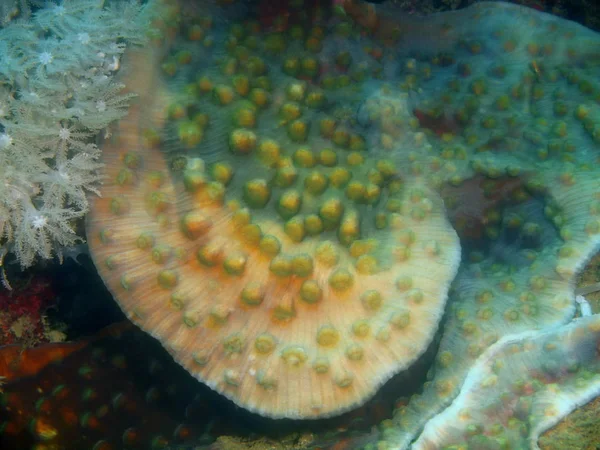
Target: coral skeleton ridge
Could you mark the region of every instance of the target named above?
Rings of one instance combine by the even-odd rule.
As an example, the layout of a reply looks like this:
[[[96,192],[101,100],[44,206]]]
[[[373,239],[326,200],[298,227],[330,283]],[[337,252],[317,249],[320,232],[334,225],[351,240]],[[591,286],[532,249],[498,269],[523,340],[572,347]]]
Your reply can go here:
[[[411,448],[415,449],[452,448],[467,441],[478,448],[496,448],[502,445],[510,445],[517,448],[539,449],[537,442],[540,433],[553,426],[576,408],[588,402],[600,393],[598,341],[600,329],[600,315],[594,315],[577,319],[567,325],[534,332],[529,331],[503,338],[488,348],[470,369],[459,394],[448,408],[427,423],[422,433]]]

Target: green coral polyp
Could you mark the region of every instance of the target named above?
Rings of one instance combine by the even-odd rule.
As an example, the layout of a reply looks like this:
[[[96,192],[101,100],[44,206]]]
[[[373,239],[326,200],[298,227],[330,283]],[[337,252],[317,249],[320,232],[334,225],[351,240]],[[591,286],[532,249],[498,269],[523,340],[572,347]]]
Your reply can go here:
[[[337,188],[342,188],[349,182],[352,177],[352,175],[350,171],[344,168],[340,167],[336,167],[329,173],[329,178],[331,185]]]
[[[159,286],[165,289],[171,289],[175,287],[178,283],[179,278],[177,272],[173,270],[163,270],[159,272],[157,279]]]
[[[302,111],[301,107],[298,103],[294,102],[285,102],[281,107],[279,113],[282,119],[286,121],[291,121],[300,118],[302,115]]]
[[[257,123],[257,119],[255,107],[242,106],[235,110],[233,117],[233,124],[236,126],[246,128],[255,128]]]
[[[300,168],[311,168],[315,166],[317,162],[317,159],[311,149],[306,147],[301,147],[294,152],[292,156],[293,161],[296,166]]]
[[[300,59],[297,57],[288,57],[283,61],[282,68],[283,72],[288,75],[293,76],[297,75],[299,73],[300,69]]]
[[[136,245],[138,248],[143,250],[151,248],[154,245],[155,239],[152,233],[146,232],[142,232],[136,240]]]
[[[128,200],[123,196],[119,196],[111,199],[110,204],[110,209],[113,214],[118,215],[122,215],[128,213],[130,209],[130,204]]]
[[[310,92],[307,96],[305,100],[305,104],[310,108],[319,109],[323,108],[326,104],[326,98],[323,92]]]
[[[181,222],[182,231],[188,238],[193,240],[208,233],[213,228],[213,222],[209,217],[198,211],[194,211],[185,214],[182,219]]]
[[[266,333],[263,333],[257,337],[254,344],[254,347],[257,352],[263,355],[267,355],[271,353],[275,350],[277,343],[274,337],[270,334]]]
[[[244,186],[243,198],[247,205],[252,208],[265,208],[271,197],[271,190],[265,179],[255,179],[247,182]]]
[[[240,276],[245,272],[247,261],[248,260],[247,256],[241,253],[236,253],[226,257],[223,263],[223,267],[226,272],[231,275]]]
[[[366,188],[363,183],[356,181],[351,181],[347,186],[345,192],[346,196],[352,201],[359,202],[363,200],[366,194]]]
[[[277,169],[274,175],[273,180],[274,185],[281,188],[284,188],[292,186],[296,180],[298,176],[298,171],[293,167],[282,167]]]
[[[299,212],[302,205],[302,198],[298,191],[294,190],[290,190],[283,193],[280,198],[278,202],[278,211],[282,218],[287,219],[291,218]]]
[[[196,192],[203,188],[207,184],[206,176],[204,172],[200,170],[185,170],[183,177],[183,181],[185,189],[189,192]]]
[[[132,185],[135,180],[135,175],[133,171],[129,169],[125,168],[125,169],[120,170],[118,174],[117,173],[116,181],[118,185],[125,186]]]
[[[328,149],[324,149],[319,153],[318,160],[319,158],[319,163],[327,167],[333,167],[337,164],[338,160],[337,155],[334,150]]]
[[[345,209],[343,204],[340,200],[336,198],[332,198],[324,202],[319,211],[320,217],[326,222],[336,224],[340,221]]]
[[[306,277],[310,276],[313,272],[314,266],[313,259],[309,255],[305,254],[293,256],[292,263],[292,271],[296,276],[301,277]]]
[[[287,86],[286,91],[287,98],[291,101],[295,102],[299,102],[303,101],[306,95],[307,91],[307,84],[304,82],[293,82]]]
[[[221,260],[222,255],[222,251],[220,247],[214,245],[209,244],[202,246],[198,249],[197,256],[198,261],[203,265],[207,267],[212,267],[218,264]]]
[[[178,136],[181,143],[186,147],[191,148],[196,146],[202,141],[203,137],[203,132],[201,126],[195,122],[191,121],[185,121],[179,125],[178,130]]]
[[[256,147],[257,143],[257,137],[255,133],[250,130],[246,129],[236,129],[231,133],[229,142],[230,148],[233,153],[243,155],[251,153]]]
[[[251,282],[242,289],[241,296],[241,301],[245,304],[249,306],[258,306],[263,302],[264,298],[264,288],[260,283],[256,282]]]
[[[296,119],[291,122],[287,127],[288,135],[291,140],[295,142],[304,142],[307,140],[309,129],[309,123],[306,121],[300,119]]]
[[[226,187],[231,181],[233,177],[234,171],[233,167],[229,163],[225,162],[220,162],[213,165],[211,169],[211,174],[215,181],[220,183]]]
[[[248,98],[253,104],[259,108],[264,109],[269,105],[270,101],[270,96],[267,90],[263,88],[259,87],[254,87],[249,93]]]
[[[271,261],[269,268],[271,272],[275,275],[279,277],[289,277],[293,273],[292,264],[292,260],[289,256],[281,255],[276,255]]]
[[[319,216],[315,214],[310,214],[305,217],[304,224],[305,232],[310,236],[314,236],[319,235],[323,231],[324,227],[323,222]]]
[[[261,142],[258,147],[257,154],[258,159],[267,167],[275,167],[280,161],[282,151],[280,145],[276,141],[268,139]]]
[[[172,254],[172,247],[165,245],[158,245],[152,249],[151,256],[153,261],[158,264],[165,264]]]
[[[306,233],[305,234],[304,222],[303,218],[298,216],[290,219],[284,224],[284,230],[286,234],[293,242],[298,243],[302,241],[305,237]]]
[[[262,237],[259,243],[259,247],[262,252],[272,257],[277,255],[281,250],[281,244],[279,240],[275,236],[271,235],[266,235]]]
[[[345,214],[340,224],[338,232],[338,238],[342,244],[348,246],[358,239],[360,238],[360,219],[358,213],[353,211]]]
[[[328,282],[330,287],[335,291],[341,293],[346,291],[352,288],[354,284],[354,277],[348,270],[344,269],[335,269],[329,277]]]
[[[327,189],[328,185],[328,179],[324,174],[319,171],[311,171],[304,180],[304,187],[306,191],[313,195],[319,195],[323,193]]]
[[[296,346],[292,346],[284,349],[281,353],[281,357],[288,366],[293,367],[299,367],[303,365],[306,361],[308,357],[307,353],[302,347]]]
[[[216,102],[221,105],[227,105],[231,103],[235,98],[235,92],[233,88],[229,86],[225,85],[216,85],[213,90],[213,97]]]

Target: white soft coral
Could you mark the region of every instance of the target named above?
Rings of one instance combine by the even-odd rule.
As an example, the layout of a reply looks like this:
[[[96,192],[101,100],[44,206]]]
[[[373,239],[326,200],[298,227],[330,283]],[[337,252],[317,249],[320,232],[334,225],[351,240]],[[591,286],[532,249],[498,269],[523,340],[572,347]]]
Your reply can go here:
[[[94,143],[95,136],[127,112],[130,96],[122,94],[122,85],[114,81],[113,76],[120,66],[121,55],[129,44],[143,42],[154,11],[154,2],[106,2],[95,0],[65,0],[54,3],[49,1],[34,13],[30,21],[14,21],[0,31],[0,267],[7,253],[13,253],[24,268],[39,258],[49,258],[62,253],[62,249],[80,240],[74,230],[74,222],[85,215],[88,208],[87,193],[97,193],[100,181],[98,174],[100,151]]]

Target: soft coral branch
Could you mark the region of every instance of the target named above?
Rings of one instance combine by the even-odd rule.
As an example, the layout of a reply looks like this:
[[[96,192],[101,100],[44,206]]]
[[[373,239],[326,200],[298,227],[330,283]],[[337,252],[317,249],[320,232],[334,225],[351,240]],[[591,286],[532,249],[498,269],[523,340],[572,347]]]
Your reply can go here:
[[[0,30],[0,265],[8,253],[14,253],[23,268],[31,265],[39,258],[47,259],[60,254],[62,249],[81,240],[74,230],[76,220],[82,218],[88,209],[87,194],[98,193],[100,179],[98,173],[100,152],[94,142],[96,135],[126,114],[131,95],[121,93],[124,86],[114,81],[113,76],[120,66],[120,59],[128,44],[142,43],[155,10],[152,0],[143,6],[134,0],[107,5],[99,0],[65,0],[57,4],[50,2],[34,14],[31,21],[13,22]]]

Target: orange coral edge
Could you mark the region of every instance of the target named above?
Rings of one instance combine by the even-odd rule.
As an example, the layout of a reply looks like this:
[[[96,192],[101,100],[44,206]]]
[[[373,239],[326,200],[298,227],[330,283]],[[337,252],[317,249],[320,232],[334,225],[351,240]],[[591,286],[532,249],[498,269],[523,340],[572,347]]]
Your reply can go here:
[[[0,376],[3,382],[8,382],[37,374],[48,365],[63,359],[75,352],[104,337],[111,336],[118,336],[134,326],[128,322],[123,322],[109,326],[94,336],[73,342],[46,344],[35,348],[25,349],[21,346],[17,345],[9,345],[0,347]]]

